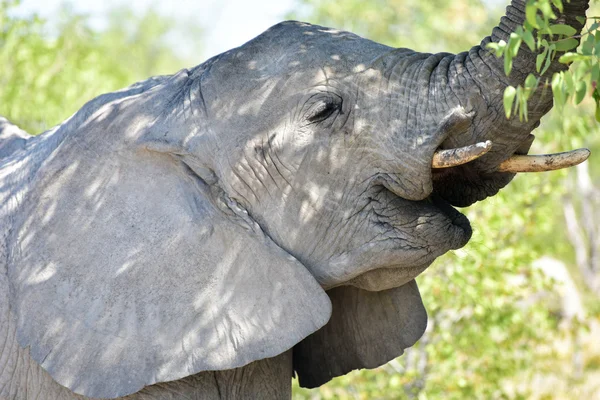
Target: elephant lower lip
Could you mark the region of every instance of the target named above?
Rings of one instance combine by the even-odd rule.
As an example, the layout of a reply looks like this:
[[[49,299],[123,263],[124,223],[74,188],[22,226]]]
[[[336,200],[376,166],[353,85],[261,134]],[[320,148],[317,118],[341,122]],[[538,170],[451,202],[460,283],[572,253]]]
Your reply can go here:
[[[423,208],[422,212],[429,212],[433,209],[446,218],[445,226],[440,226],[434,229],[448,229],[449,249],[455,250],[464,247],[468,242],[472,235],[472,230],[471,225],[467,217],[454,208],[448,201],[434,191],[429,196],[422,200],[416,201],[406,199],[386,185],[382,185],[387,191],[407,202],[418,204]]]
[[[472,233],[472,229],[468,218],[457,210],[448,202],[438,195],[434,193],[432,194],[425,200],[434,206],[444,214],[450,221],[452,225],[458,228],[462,231],[457,237],[453,246],[453,249],[457,249],[463,247],[470,240]]]

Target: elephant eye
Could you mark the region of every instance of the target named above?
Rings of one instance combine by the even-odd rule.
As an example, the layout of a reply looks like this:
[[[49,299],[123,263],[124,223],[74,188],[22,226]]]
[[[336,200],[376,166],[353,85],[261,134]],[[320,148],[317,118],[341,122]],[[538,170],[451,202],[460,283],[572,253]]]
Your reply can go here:
[[[307,110],[307,120],[311,123],[317,123],[322,122],[329,118],[333,114],[337,111],[341,110],[342,100],[337,96],[326,97],[321,97],[314,102]]]

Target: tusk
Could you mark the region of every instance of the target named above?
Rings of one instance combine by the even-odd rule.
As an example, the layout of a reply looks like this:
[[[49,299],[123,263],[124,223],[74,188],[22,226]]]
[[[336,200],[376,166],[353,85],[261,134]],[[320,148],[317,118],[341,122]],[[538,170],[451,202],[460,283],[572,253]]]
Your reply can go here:
[[[571,167],[579,164],[588,159],[590,153],[589,149],[583,148],[567,152],[543,155],[514,155],[500,164],[497,171],[502,172],[518,173],[523,172],[539,172],[556,170]]]
[[[434,153],[432,164],[432,168],[447,168],[465,164],[478,158],[487,153],[492,148],[492,143],[490,140],[463,147],[444,150],[439,150]]]

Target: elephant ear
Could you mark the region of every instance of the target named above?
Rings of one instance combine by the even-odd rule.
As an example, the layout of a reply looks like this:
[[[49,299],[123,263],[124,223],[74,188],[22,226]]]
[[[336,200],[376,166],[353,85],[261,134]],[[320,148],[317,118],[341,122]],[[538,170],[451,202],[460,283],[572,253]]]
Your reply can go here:
[[[311,388],[317,387],[338,376],[343,375],[355,369],[378,367],[403,354],[405,349],[412,346],[424,334],[427,323],[427,315],[416,282],[412,280],[402,286],[396,288],[374,292],[361,289],[351,286],[340,286],[328,291],[333,306],[331,319],[325,326],[305,339],[293,348],[293,364],[301,386]]]
[[[0,160],[25,147],[27,141],[31,136],[10,122],[5,117],[0,116]]]
[[[120,102],[96,113],[77,132],[60,130],[38,140],[61,143],[28,179],[33,189],[20,198],[20,207],[9,236],[8,273],[10,284],[10,305],[17,318],[19,345],[30,348],[31,355],[57,382],[75,392],[90,397],[112,398],[130,394],[154,383],[175,380],[201,371],[230,369],[282,353],[327,322],[332,308],[328,297],[304,266],[275,243],[215,185],[204,182],[179,157],[134,146],[128,140],[157,117],[151,108],[162,100],[155,98],[139,110],[133,100]]]

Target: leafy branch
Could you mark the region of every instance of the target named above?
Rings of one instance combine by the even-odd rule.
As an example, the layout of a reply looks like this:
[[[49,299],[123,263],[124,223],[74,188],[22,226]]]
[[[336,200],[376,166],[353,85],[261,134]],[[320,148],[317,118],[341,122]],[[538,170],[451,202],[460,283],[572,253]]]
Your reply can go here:
[[[577,106],[587,97],[591,97],[595,102],[595,117],[600,122],[600,89],[598,85],[600,78],[600,34],[597,30],[600,26],[600,17],[578,18],[579,22],[583,24],[590,23],[589,27],[580,34],[570,25],[551,23],[556,19],[555,10],[563,11],[563,0],[528,0],[526,6],[526,20],[522,27],[518,27],[510,36],[509,40],[488,44],[488,48],[494,52],[497,57],[504,57],[504,71],[507,76],[511,73],[514,61],[523,43],[533,52],[538,53],[536,60],[536,74],[529,74],[522,85],[508,86],[505,90],[503,100],[507,119],[518,114],[520,120],[528,120],[527,102],[536,90],[552,89],[555,105],[561,110],[570,99]],[[568,65],[573,64],[569,70],[553,73],[551,77],[544,76],[557,56],[560,63]]]

